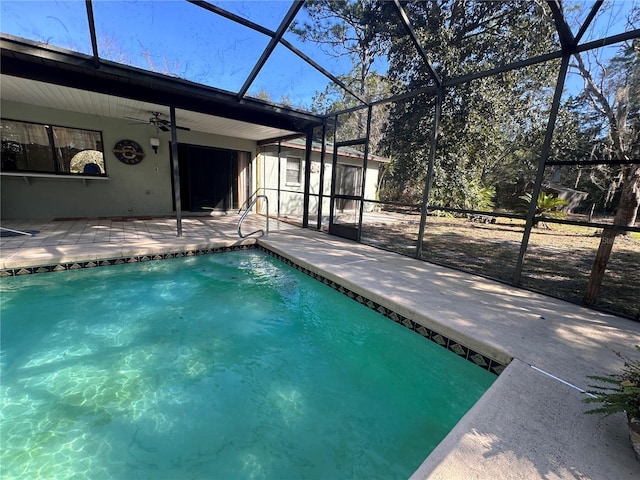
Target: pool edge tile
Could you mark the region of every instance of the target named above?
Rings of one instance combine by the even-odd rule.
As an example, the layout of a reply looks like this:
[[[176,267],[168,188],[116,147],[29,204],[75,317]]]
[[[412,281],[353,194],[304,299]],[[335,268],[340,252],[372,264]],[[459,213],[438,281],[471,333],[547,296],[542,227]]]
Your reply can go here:
[[[339,282],[330,279],[322,275],[319,270],[312,271],[289,258],[258,243],[257,249],[288,265],[365,306],[379,313],[393,321],[431,341],[479,367],[499,376],[511,361],[511,356],[504,361],[492,357],[500,357],[505,355],[491,355],[478,352],[482,348],[472,347],[466,344],[472,342],[460,341],[438,332],[409,315],[404,315],[397,312],[395,308],[377,302],[367,297],[367,295],[350,289]],[[493,350],[490,346],[483,345],[487,350]],[[473,352],[474,357],[470,358],[469,352]],[[385,313],[381,312],[380,307]]]

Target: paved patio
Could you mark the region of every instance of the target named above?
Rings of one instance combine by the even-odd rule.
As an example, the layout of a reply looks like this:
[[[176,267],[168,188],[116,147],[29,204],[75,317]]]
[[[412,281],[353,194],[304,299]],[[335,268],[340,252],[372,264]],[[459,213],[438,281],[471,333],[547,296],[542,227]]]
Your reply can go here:
[[[2,237],[1,255],[3,269],[142,254],[209,248],[257,242],[266,248],[437,331],[497,359],[513,360],[491,388],[415,472],[413,479],[640,479],[640,466],[631,449],[623,415],[604,418],[583,414],[587,375],[609,373],[622,366],[616,352],[633,358],[635,345],[640,343],[640,323],[598,312],[538,294],[520,290],[479,277],[430,264],[310,230],[305,230],[272,220],[268,237],[239,239],[236,229],[237,215],[215,217],[192,217],[183,219],[184,237],[176,238],[175,219],[108,219],[30,222],[3,222],[3,227],[40,231],[33,237]],[[264,227],[264,218],[252,216],[247,218],[246,231]]]
[[[182,217],[182,237],[177,237],[177,223],[175,217],[127,217],[63,220],[53,220],[3,221],[2,227],[25,232],[38,232],[33,236],[16,235],[0,238],[0,268],[4,269],[65,263],[76,261],[123,257],[141,254],[154,254],[180,250],[194,250],[206,245],[210,248],[255,243],[255,238],[240,239],[238,235],[237,225],[240,215],[227,215]],[[242,234],[265,228],[265,219],[259,216],[249,215],[242,224]],[[288,224],[270,220],[270,230],[274,232],[293,227]]]

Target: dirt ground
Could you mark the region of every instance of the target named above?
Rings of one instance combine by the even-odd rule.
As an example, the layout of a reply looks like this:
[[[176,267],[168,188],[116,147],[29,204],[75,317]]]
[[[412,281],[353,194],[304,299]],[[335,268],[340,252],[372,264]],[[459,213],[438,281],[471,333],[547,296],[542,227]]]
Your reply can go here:
[[[495,279],[512,284],[525,223],[521,220],[496,218],[496,223],[487,223],[461,218],[429,216],[425,232],[422,257],[426,260]],[[520,286],[577,303],[581,303],[598,246],[600,241],[598,228],[551,224],[533,228],[525,258]],[[630,236],[617,236],[596,307],[640,321],[640,235],[633,232]],[[415,255],[419,224],[419,215],[378,213],[370,213],[363,218],[362,242],[406,254]]]
[[[512,284],[524,230],[524,220],[495,217],[495,223],[486,223],[465,218],[429,216],[424,235],[422,258],[428,261]],[[578,304],[582,302],[592,266],[600,241],[600,228],[553,224],[541,224],[532,230],[527,249],[519,286]],[[612,253],[595,308],[640,321],[640,232],[616,237]],[[366,244],[415,257],[420,219],[419,213],[377,211],[364,213],[361,241]],[[301,225],[301,217],[283,216],[279,219]],[[322,218],[323,231],[327,230],[328,218]],[[311,217],[309,225],[316,225],[316,219]],[[345,214],[345,222],[355,217]],[[608,223],[606,219],[597,219],[601,223]]]

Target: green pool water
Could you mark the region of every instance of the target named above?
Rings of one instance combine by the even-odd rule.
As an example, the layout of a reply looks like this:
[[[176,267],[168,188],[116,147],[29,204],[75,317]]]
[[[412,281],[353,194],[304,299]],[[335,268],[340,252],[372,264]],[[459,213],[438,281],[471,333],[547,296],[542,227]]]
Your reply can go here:
[[[497,377],[258,250],[1,279],[1,375],[0,474],[2,478],[93,479],[398,479],[408,477]]]

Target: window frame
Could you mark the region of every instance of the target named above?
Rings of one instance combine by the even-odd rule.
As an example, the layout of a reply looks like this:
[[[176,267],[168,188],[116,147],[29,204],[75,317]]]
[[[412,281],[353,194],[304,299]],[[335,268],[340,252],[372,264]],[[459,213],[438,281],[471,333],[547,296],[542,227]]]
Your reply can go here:
[[[26,177],[31,176],[57,178],[55,177],[78,178],[108,178],[103,132],[99,130],[72,127],[50,123],[37,122],[5,117],[0,117],[0,126],[6,122],[13,122],[28,125],[40,126],[46,129],[48,144],[48,149],[51,154],[50,163],[51,161],[51,170],[21,169],[0,169],[1,175],[14,176],[21,176]],[[82,149],[73,155],[86,151],[96,151],[102,153],[102,167],[104,172],[91,174],[91,173],[63,171],[64,159],[62,150],[70,146],[64,143],[56,142],[56,138],[55,129],[64,129],[68,131],[88,132],[99,137],[95,141],[100,144],[101,149],[96,148],[92,149]],[[0,132],[0,139],[4,139]],[[19,145],[25,145],[25,143],[20,142]]]
[[[285,166],[285,186],[300,186],[302,183],[302,158],[293,156],[287,156]],[[297,173],[297,180],[293,181],[289,179],[289,172],[294,170],[289,168],[289,161],[294,161],[298,164]]]

